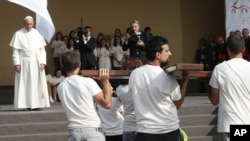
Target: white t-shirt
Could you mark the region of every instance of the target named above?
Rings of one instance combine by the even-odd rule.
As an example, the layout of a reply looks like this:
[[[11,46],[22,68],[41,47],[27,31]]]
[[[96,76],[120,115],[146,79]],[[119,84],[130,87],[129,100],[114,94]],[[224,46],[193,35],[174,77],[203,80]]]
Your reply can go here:
[[[214,88],[219,88],[219,100],[218,121],[217,132],[230,132],[230,124],[250,124],[250,105],[249,107],[250,101],[250,62],[240,58],[236,58],[228,61],[225,61],[215,67],[211,76],[209,84]]]
[[[53,78],[51,74],[47,74],[46,77],[47,83],[53,83]]]
[[[123,121],[124,119],[122,113],[123,112],[122,105],[118,98],[116,97],[112,97],[112,104],[110,108],[111,109],[105,109],[98,105],[98,113],[100,117],[101,121],[102,128],[106,136],[107,135],[111,136],[114,135],[121,135],[123,132]]]
[[[118,60],[120,61],[124,58],[123,57],[126,53],[126,52],[122,50],[122,46],[115,46],[117,47],[113,46],[111,48],[111,53],[115,55]],[[114,67],[121,67],[121,63],[120,65],[114,58],[113,61]]]
[[[60,57],[61,50],[61,46],[65,43],[63,41],[59,40],[56,41],[55,39],[51,44],[51,48],[54,48],[54,52],[53,57]]]
[[[62,82],[65,78],[64,76],[56,77],[54,76],[52,79],[53,85],[56,85]]]
[[[180,87],[176,79],[172,76],[166,73],[161,67],[149,65],[145,65],[140,67],[132,71],[129,80],[129,88],[132,94],[134,103],[136,118],[137,132],[146,133],[157,134],[168,133],[178,129],[179,127],[179,119],[177,113],[177,109],[175,105],[172,100],[179,100],[181,97]]]
[[[119,85],[116,89],[116,93],[118,97],[121,101],[122,105],[123,103],[124,115],[123,132],[136,131],[136,120],[134,107],[133,100],[131,93],[129,93],[129,89],[128,85]]]
[[[93,79],[76,75],[75,75],[65,78],[65,80],[59,84],[58,89],[58,95],[59,97],[67,117],[68,121],[68,128],[81,127],[93,127],[98,128],[96,127],[101,127],[101,124],[100,119],[97,113],[94,102],[93,97],[102,91],[98,85]]]

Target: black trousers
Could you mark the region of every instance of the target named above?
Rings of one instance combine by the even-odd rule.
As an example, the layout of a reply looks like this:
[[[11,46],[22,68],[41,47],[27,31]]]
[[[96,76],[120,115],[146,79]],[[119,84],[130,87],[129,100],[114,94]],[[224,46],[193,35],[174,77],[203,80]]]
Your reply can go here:
[[[106,141],[123,141],[122,137],[122,133],[121,135],[109,136],[105,136]]]
[[[162,134],[153,134],[143,133],[137,132],[136,139],[136,141],[180,141],[180,130],[178,129],[176,130],[168,133]]]

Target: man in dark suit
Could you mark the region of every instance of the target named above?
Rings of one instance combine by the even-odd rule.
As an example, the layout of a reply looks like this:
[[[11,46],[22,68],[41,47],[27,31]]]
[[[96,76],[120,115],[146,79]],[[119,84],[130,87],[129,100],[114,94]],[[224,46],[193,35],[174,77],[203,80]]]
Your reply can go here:
[[[130,24],[132,32],[131,32],[130,36],[125,42],[123,45],[123,50],[126,51],[127,51],[128,48],[130,52],[130,57],[137,57],[145,64],[147,61],[145,50],[146,45],[150,38],[149,34],[146,32],[140,32],[140,26],[139,21],[135,20],[130,23]]]
[[[81,35],[83,36],[78,38],[80,38],[78,44],[78,49],[80,53],[81,61],[81,71],[82,69],[87,70],[92,69],[96,69],[97,65],[97,62],[93,52],[96,46],[96,39],[92,37],[91,38],[92,32],[92,28],[89,26],[85,26],[84,29],[84,34]]]

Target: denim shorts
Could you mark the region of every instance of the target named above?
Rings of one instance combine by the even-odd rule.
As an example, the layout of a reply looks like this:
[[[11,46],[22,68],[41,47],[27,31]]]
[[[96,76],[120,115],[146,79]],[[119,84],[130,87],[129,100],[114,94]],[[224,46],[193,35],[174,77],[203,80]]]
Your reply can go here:
[[[101,128],[72,128],[70,129],[69,130],[68,141],[105,141],[105,137],[103,132]]]

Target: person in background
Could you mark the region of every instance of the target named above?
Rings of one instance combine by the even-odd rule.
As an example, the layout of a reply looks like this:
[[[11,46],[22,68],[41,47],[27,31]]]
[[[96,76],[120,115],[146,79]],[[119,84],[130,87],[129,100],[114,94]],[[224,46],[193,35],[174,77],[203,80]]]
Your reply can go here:
[[[128,79],[121,79],[121,83],[116,89],[116,93],[123,106],[124,112],[123,132],[123,141],[135,141],[136,133],[136,119],[132,94],[129,92]],[[125,60],[125,61],[122,65],[121,70],[133,70],[143,65],[142,61],[139,58],[135,57],[131,57]]]
[[[95,103],[107,109],[111,107],[112,99],[112,93],[113,93],[111,85],[109,81],[109,70],[101,68],[99,71],[99,75],[97,79],[101,82],[102,86],[102,90],[99,86],[94,79],[87,77],[83,77],[79,75],[78,76],[81,66],[80,56],[78,52],[73,51],[69,51],[64,53],[62,57],[62,62],[65,69],[67,73],[67,77],[59,84],[58,89],[58,94],[67,118],[68,122],[68,126],[69,132],[68,141],[80,141],[84,140],[95,141],[105,141],[105,137],[101,128],[101,122],[96,110]]]
[[[97,67],[97,61],[93,52],[96,46],[97,46],[97,42],[95,38],[92,37],[92,28],[89,26],[85,26],[84,29],[87,32],[81,35],[77,35],[82,37],[79,37],[79,42],[75,45],[77,45],[77,50],[78,48],[80,53],[81,59],[81,69],[96,69]]]
[[[101,39],[104,38],[105,38],[105,36],[103,32],[99,32],[97,35],[96,39],[97,43],[96,45],[98,46],[96,47],[100,46],[101,42]]]
[[[144,64],[147,62],[146,53],[145,51],[147,42],[151,39],[150,38],[149,34],[145,32],[141,32],[140,29],[140,25],[139,21],[135,20],[133,20],[130,24],[132,32],[127,40],[125,40],[125,43],[123,45],[123,50],[126,51],[129,49],[130,55],[132,57],[137,57],[141,59]]]
[[[110,43],[112,44],[110,45],[113,45],[115,41],[115,37],[117,37],[117,36],[121,38],[122,43],[123,43],[125,39],[124,40],[124,36],[123,36],[121,31],[120,28],[116,28],[114,31],[114,34],[112,38]]]
[[[218,63],[218,48],[215,41],[215,35],[211,34],[209,34],[208,37],[208,42],[207,44],[204,53],[205,51],[205,70],[210,71],[212,71],[214,68]]]
[[[98,114],[101,120],[102,129],[103,129],[105,136],[105,140],[108,141],[124,141],[122,140],[123,124],[124,119],[123,114],[123,109],[122,105],[120,101],[115,94],[116,93],[113,93],[112,98],[112,103],[110,109],[106,109],[102,107],[99,105],[97,105],[97,108]]]
[[[240,30],[235,30],[235,34],[240,35],[238,36],[242,36],[242,34]]]
[[[77,35],[76,31],[74,30],[70,30],[68,37],[70,39],[71,38],[75,40],[73,41],[76,41]]]
[[[209,83],[209,90],[208,95],[210,100],[213,105],[218,105],[218,112],[217,131],[219,134],[219,141],[230,141],[230,125],[250,125],[250,109],[249,105],[250,101],[250,73],[249,75],[250,69],[250,63],[243,59],[243,53],[245,49],[244,44],[244,39],[236,34],[228,37],[227,42],[227,48],[228,54],[231,59],[223,62],[217,65],[214,69],[211,76]]]
[[[126,51],[125,53],[122,49],[122,40],[120,36],[116,36],[114,39],[114,41],[111,47],[111,52],[113,59],[113,69],[118,70],[121,68],[123,62],[125,61],[126,57]]]
[[[204,64],[205,66],[205,50],[207,42],[205,38],[200,38],[198,44],[198,49],[196,51],[195,62],[200,64]]]
[[[57,95],[58,91],[57,93],[57,89],[58,85],[66,78],[62,75],[62,71],[59,69],[60,70],[56,70],[55,75],[56,76],[52,77],[52,83],[53,81],[52,85],[53,83],[52,97],[54,102],[58,102]]]
[[[243,54],[243,58],[249,61],[250,61],[250,42],[249,29],[248,28],[244,28],[242,29],[242,33],[244,40],[245,46],[245,50]]]
[[[144,65],[140,67],[133,70],[130,75],[129,80],[129,91],[132,95],[134,104],[136,119],[136,124],[137,130],[136,141],[180,141],[180,132],[179,119],[177,113],[177,109],[179,109],[183,103],[186,92],[186,88],[189,80],[187,72],[183,71],[182,81],[180,86],[176,79],[171,75],[167,73],[161,68],[161,64],[166,62],[172,54],[166,38],[159,36],[154,36],[147,45],[146,50],[148,62]]]
[[[22,109],[26,111],[29,110],[41,110],[45,107],[50,107],[45,71],[44,69],[46,64],[46,53],[45,49],[46,43],[44,39],[34,27],[33,29],[34,21],[31,16],[26,16],[23,22],[24,26],[25,27],[15,32],[13,36],[9,45],[13,49],[12,58],[15,71],[14,106],[14,108]]]
[[[229,57],[227,51],[227,46],[225,41],[224,40],[223,36],[221,35],[217,35],[216,38],[216,45],[218,49],[218,63],[220,63],[224,61],[229,59]]]
[[[148,35],[149,33],[150,38],[154,37],[153,36],[151,29],[151,27],[150,26],[146,26],[144,29],[144,33],[145,31]]]
[[[49,72],[47,64],[45,67],[45,71],[47,83],[49,97],[50,103],[54,103],[54,101],[52,97],[53,83],[53,78],[51,74]]]
[[[60,55],[62,48],[61,50],[62,45],[64,45],[63,39],[63,35],[62,32],[58,31],[55,36],[55,40],[52,41],[51,45],[53,56],[53,58],[55,70],[61,69],[60,62]]]
[[[107,40],[104,38],[103,37],[100,41],[100,45],[96,48],[95,47],[94,53],[96,57],[97,63],[98,61],[98,67],[100,68],[104,68],[111,69],[111,51],[110,47],[107,44]]]

